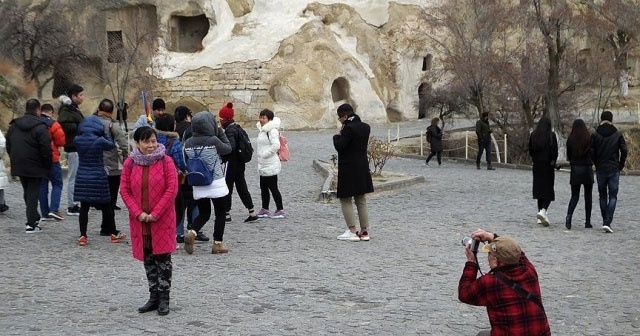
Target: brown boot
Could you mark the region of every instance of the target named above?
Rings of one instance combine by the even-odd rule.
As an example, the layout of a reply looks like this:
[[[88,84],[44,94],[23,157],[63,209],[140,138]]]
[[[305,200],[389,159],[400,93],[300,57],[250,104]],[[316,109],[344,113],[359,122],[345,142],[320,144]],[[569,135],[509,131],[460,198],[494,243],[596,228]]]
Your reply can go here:
[[[214,242],[212,246],[211,254],[217,254],[228,253],[229,250],[225,246],[222,242]]]

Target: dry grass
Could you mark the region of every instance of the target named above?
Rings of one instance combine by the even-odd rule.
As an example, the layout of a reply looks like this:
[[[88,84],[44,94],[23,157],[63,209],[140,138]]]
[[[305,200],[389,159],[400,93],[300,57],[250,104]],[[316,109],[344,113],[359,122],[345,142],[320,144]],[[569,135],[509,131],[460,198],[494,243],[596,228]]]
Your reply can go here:
[[[26,97],[33,96],[37,91],[36,85],[33,83],[24,79],[22,72],[21,66],[14,62],[8,59],[0,58],[0,74],[5,80],[6,84],[18,90],[18,92],[21,96]]]
[[[623,134],[627,145],[628,150],[628,154],[627,159],[625,166],[625,170],[640,170],[640,128],[635,127],[623,130]]]

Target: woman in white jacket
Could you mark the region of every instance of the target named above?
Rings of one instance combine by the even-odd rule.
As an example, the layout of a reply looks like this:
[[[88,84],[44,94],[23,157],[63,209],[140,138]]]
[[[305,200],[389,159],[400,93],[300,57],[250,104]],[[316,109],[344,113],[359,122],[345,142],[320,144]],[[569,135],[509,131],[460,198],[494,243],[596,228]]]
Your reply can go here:
[[[10,208],[6,204],[5,200],[4,189],[9,186],[9,180],[5,168],[3,158],[5,154],[6,148],[6,140],[1,130],[0,131],[0,214],[6,211]]]
[[[278,155],[278,151],[280,147],[279,134],[279,129],[281,122],[280,118],[274,117],[274,113],[271,110],[265,109],[259,113],[259,120],[256,126],[259,132],[257,139],[257,146],[258,168],[260,176],[260,183],[262,207],[258,213],[258,217],[285,218],[286,214],[283,208],[282,197],[278,187],[278,175],[281,170],[281,163]],[[270,194],[272,195],[276,206],[276,210],[273,214],[269,210]]]

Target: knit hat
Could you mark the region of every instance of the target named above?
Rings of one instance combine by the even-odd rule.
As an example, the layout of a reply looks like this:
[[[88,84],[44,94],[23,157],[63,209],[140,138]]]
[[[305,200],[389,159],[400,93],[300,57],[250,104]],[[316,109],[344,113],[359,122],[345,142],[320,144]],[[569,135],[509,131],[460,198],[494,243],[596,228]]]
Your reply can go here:
[[[233,119],[234,117],[233,103],[229,102],[219,110],[219,117],[225,119]]]
[[[522,252],[520,247],[514,239],[507,236],[500,236],[493,240],[491,243],[483,245],[480,251],[483,252],[490,253],[496,257],[501,263],[507,265],[518,264],[520,259],[521,253]]]
[[[152,110],[157,110],[162,109],[162,110],[166,109],[165,103],[163,99],[158,98],[154,100],[152,104]]]

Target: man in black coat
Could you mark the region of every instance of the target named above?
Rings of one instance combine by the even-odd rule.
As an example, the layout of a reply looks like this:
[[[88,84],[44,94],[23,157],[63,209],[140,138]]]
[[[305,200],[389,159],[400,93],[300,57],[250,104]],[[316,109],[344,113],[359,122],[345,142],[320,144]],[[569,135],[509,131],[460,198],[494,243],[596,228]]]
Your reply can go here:
[[[334,146],[338,153],[338,173],[337,196],[340,200],[342,210],[348,229],[342,235],[338,236],[338,240],[355,241],[369,241],[368,226],[368,215],[365,194],[373,192],[373,185],[367,155],[368,144],[370,132],[370,126],[362,121],[359,116],[355,114],[350,104],[341,104],[337,110],[339,120],[343,125],[342,129],[333,138]],[[352,198],[354,199],[357,210],[360,227],[360,231],[356,231],[355,214],[353,210]]]
[[[25,228],[25,233],[34,233],[42,231],[39,225],[40,215],[37,209],[41,179],[48,177],[52,162],[51,137],[47,125],[40,118],[40,102],[36,99],[29,99],[26,103],[26,112],[24,116],[11,121],[7,134],[6,148],[11,160],[11,175],[19,176],[23,189],[27,221]]]
[[[612,123],[613,116],[611,111],[604,111],[601,115],[601,122],[592,135],[591,142],[593,157],[593,161],[595,165],[599,196],[599,201],[603,222],[602,230],[606,233],[613,233],[612,226],[612,219],[616,207],[620,173],[624,168],[627,156],[627,146],[623,136]]]

